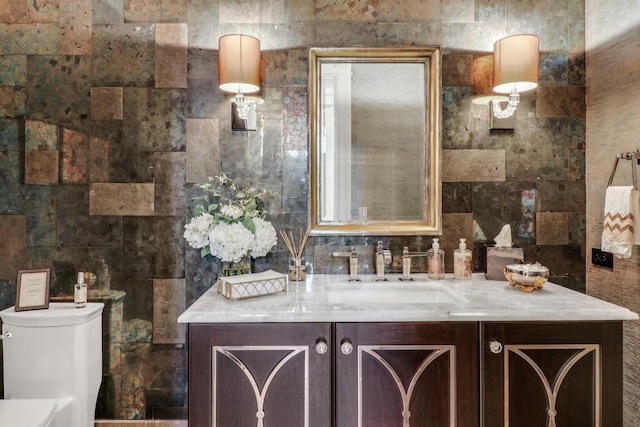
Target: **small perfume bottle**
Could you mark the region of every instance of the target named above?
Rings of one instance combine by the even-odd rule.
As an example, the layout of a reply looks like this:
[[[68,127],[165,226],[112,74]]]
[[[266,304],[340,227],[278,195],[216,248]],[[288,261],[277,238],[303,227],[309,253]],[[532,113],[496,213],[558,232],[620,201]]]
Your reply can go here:
[[[466,248],[466,239],[460,238],[459,248],[454,251],[454,279],[466,280],[470,280],[472,277],[472,251]]]
[[[439,242],[439,238],[434,238],[431,249],[427,250],[427,274],[428,278],[433,279],[445,279],[444,258],[444,250],[440,248]]]
[[[87,304],[87,286],[84,280],[84,272],[78,272],[78,277],[77,282],[74,287],[74,302],[75,308],[84,308]]]

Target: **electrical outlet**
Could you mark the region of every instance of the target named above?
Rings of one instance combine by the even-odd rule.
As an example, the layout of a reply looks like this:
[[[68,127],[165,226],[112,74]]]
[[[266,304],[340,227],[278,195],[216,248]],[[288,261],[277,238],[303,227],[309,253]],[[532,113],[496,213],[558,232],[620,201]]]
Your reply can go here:
[[[606,268],[613,269],[613,254],[608,252],[603,251],[598,248],[592,248],[592,264],[598,266],[604,267]]]

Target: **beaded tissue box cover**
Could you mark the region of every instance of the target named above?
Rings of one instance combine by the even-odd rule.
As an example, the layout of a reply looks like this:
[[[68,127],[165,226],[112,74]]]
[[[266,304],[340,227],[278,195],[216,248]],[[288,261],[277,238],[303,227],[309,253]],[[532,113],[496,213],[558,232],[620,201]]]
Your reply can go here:
[[[223,277],[219,277],[217,281],[217,287],[218,293],[233,301],[240,299],[286,292],[287,288],[287,282],[286,275],[271,270],[265,272]]]

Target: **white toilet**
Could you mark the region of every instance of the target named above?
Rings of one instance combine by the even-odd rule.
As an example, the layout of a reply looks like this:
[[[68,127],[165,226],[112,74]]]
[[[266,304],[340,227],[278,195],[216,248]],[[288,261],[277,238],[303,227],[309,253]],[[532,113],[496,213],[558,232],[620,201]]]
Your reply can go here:
[[[2,322],[4,381],[5,400],[0,400],[0,427],[93,427],[95,408],[102,375],[102,317],[103,303],[89,303],[86,307],[77,309],[70,303],[51,303],[48,309],[16,312],[13,307],[0,312]]]

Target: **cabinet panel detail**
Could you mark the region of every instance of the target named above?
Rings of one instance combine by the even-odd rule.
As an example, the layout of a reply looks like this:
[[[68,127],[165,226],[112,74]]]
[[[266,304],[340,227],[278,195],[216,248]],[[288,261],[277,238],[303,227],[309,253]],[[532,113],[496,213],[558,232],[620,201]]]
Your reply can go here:
[[[302,371],[299,376],[293,377],[301,380],[293,385],[300,393],[302,400],[300,406],[303,422],[300,426],[309,427],[308,403],[309,397],[309,355],[307,346],[212,346],[212,397],[213,427],[227,427],[230,419],[219,415],[224,413],[225,406],[218,408],[220,404],[226,401],[224,395],[228,394],[229,384],[229,378],[235,379],[235,384],[242,381],[248,382],[256,402],[243,401],[246,405],[242,405],[247,411],[255,414],[255,426],[264,427],[264,419],[269,417],[266,407],[267,396],[278,402],[277,377],[281,371]],[[228,360],[237,368],[237,376],[232,371],[233,367],[229,365]],[[275,390],[269,394],[271,384]],[[275,411],[279,405],[272,405]],[[294,412],[294,408],[288,407]]]
[[[254,323],[250,324],[189,324],[189,427],[330,427],[332,418],[331,355],[334,350],[331,338],[331,323],[305,323],[287,324]],[[317,351],[318,343],[324,343],[325,351]]]
[[[456,403],[456,374],[455,345],[361,345],[358,350],[358,426],[363,426],[363,415],[364,407],[369,399],[366,398],[366,378],[375,374],[373,367],[367,363],[367,357],[384,368],[395,384],[401,405],[396,415],[398,421],[402,420],[402,427],[411,427],[411,404],[413,395],[419,382],[428,375],[423,375],[430,367],[434,367],[436,359],[443,362],[448,372],[449,384],[449,417],[451,426],[455,426]],[[414,364],[410,364],[410,359],[414,359]],[[393,363],[400,359],[403,363]],[[412,357],[406,353],[414,353]],[[368,365],[372,369],[367,369]]]
[[[546,400],[546,406],[535,406],[546,409],[535,415],[548,427],[556,427],[558,418],[569,419],[575,423],[582,425],[576,418],[575,412],[569,416],[563,412],[563,402],[579,400],[585,422],[595,419],[595,425],[601,425],[601,389],[600,346],[596,344],[573,344],[571,345],[506,345],[504,355],[504,426],[520,426],[523,420],[513,420],[509,410],[511,405],[517,406],[530,404],[537,398],[533,395],[538,393],[537,400]],[[588,379],[579,389],[564,384],[568,375]],[[538,380],[538,387],[531,386]],[[531,421],[531,413],[527,418]],[[514,382],[511,378],[518,378]]]
[[[479,423],[478,327],[476,323],[453,322],[441,323],[435,322],[417,323],[337,323],[335,327],[334,346],[338,348],[347,341],[353,344],[353,353],[336,352],[335,369],[336,398],[335,403],[336,427],[374,427],[387,426],[410,427],[477,427]]]
[[[622,322],[484,322],[480,324],[482,345],[481,364],[482,427],[558,427],[569,426],[592,427],[619,427],[623,425],[622,410]]]

